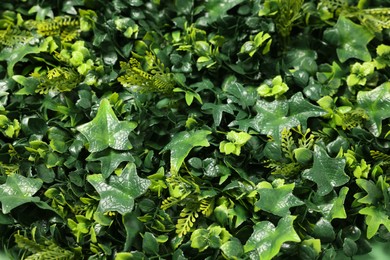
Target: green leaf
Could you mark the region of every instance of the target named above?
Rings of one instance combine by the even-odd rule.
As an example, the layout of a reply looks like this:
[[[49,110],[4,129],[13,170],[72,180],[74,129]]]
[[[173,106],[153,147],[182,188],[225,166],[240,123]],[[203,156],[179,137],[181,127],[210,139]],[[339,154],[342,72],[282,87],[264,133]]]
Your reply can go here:
[[[42,187],[43,181],[39,179],[27,178],[21,175],[17,174],[13,174],[9,176],[8,175],[5,184],[0,185],[0,201],[2,204],[2,212],[7,215],[11,210],[23,204],[30,202],[39,202],[41,198],[37,197],[31,197]]]
[[[158,242],[156,238],[152,233],[148,232],[147,231],[144,235],[142,242],[142,248],[145,253],[151,255],[156,255],[159,251],[159,246]]]
[[[41,52],[45,52],[48,50],[49,46],[53,41],[53,37],[48,37],[38,46],[36,46],[28,44],[21,44],[19,45],[15,48],[3,48],[1,52],[0,53],[0,61],[7,61],[8,65],[7,66],[7,73],[10,77],[14,75],[14,68],[15,64],[19,62],[24,61],[25,56],[29,54],[36,54]]]
[[[229,241],[223,244],[220,248],[227,259],[238,259],[243,255],[244,251],[243,247],[239,239],[238,239],[234,237]]]
[[[359,213],[363,215],[367,215],[365,221],[368,227],[367,232],[367,238],[369,239],[373,237],[375,235],[379,228],[382,223],[387,229],[390,233],[390,221],[389,216],[387,212],[381,208],[380,208],[373,206],[369,206],[371,207],[367,207],[360,210]]]
[[[330,221],[336,218],[345,219],[347,216],[344,206],[344,202],[349,189],[348,187],[342,187],[339,192],[339,195],[334,191],[324,196],[321,196],[317,194],[313,197],[313,201],[315,205],[314,209],[318,209],[326,220]]]
[[[366,191],[367,195],[362,198],[358,199],[359,204],[360,203],[369,204],[377,204],[383,196],[382,190],[371,180],[357,179],[356,184],[362,189]]]
[[[103,176],[105,179],[109,177],[112,172],[123,162],[133,162],[134,160],[130,152],[121,152],[110,149],[107,149],[103,151],[90,154],[86,159],[88,161],[100,161],[101,163],[101,172]]]
[[[390,117],[390,101],[389,103],[390,97],[390,82],[386,82],[372,90],[368,91],[359,91],[357,95],[357,102],[359,106],[365,110],[369,117],[368,123],[368,127],[370,131],[377,137],[381,134],[382,130],[382,121]]]
[[[336,235],[333,227],[330,221],[327,220],[323,218],[321,218],[315,225],[313,231],[313,236],[320,239],[325,242],[331,242],[335,239]]]
[[[205,5],[205,9],[207,10],[207,14],[203,16],[202,15],[202,19],[199,19],[199,22],[206,25],[210,24],[222,18],[227,15],[226,12],[244,1],[245,0],[208,0]]]
[[[294,191],[295,184],[294,183],[278,186],[280,187],[273,188],[271,184],[265,181],[258,191],[260,195],[260,199],[254,205],[262,210],[263,210],[278,216],[283,217],[291,213],[290,212],[289,208],[305,204],[291,193]]]
[[[233,125],[238,124],[241,130],[247,131],[247,127],[251,127],[262,134],[271,136],[278,142],[280,142],[280,133],[284,128],[288,129],[300,125],[305,129],[307,124],[307,119],[311,117],[318,117],[326,114],[326,112],[319,107],[313,105],[304,99],[303,94],[299,92],[292,96],[290,100],[277,100],[270,102],[261,99],[257,103],[255,108],[258,114],[253,119],[236,121],[232,122]]]
[[[171,151],[171,157],[170,161],[171,165],[171,173],[177,173],[185,159],[190,152],[192,148],[197,147],[207,147],[210,145],[207,139],[207,136],[212,133],[207,130],[198,130],[196,131],[184,131],[176,134],[172,139],[164,148],[162,152],[169,150]]]
[[[202,110],[209,111],[210,111],[213,117],[214,123],[217,126],[219,126],[222,120],[222,117],[224,112],[232,115],[234,114],[233,107],[231,104],[220,104],[206,103],[202,106]]]
[[[95,174],[87,176],[87,180],[96,190],[100,196],[98,210],[104,213],[111,211],[116,211],[123,215],[132,212],[134,205],[134,199],[145,193],[151,183],[150,180],[140,178],[137,174],[135,164],[129,163],[123,170],[120,176],[112,175],[108,180],[105,180],[102,174]]]
[[[289,215],[279,220],[277,227],[274,226],[271,222],[267,221],[263,221],[258,223],[254,226],[254,230],[250,237],[244,246],[244,252],[248,253],[250,259],[256,259],[269,260],[278,254],[280,250],[283,243],[288,242],[299,242],[301,241],[293,226],[293,221],[295,220],[296,216]]]
[[[331,158],[321,146],[315,145],[314,148],[314,159],[313,168],[305,170],[302,174],[302,177],[311,181],[315,182],[317,185],[319,195],[323,196],[331,192],[334,188],[345,184],[349,181],[349,177],[345,174],[344,170],[345,164],[345,159],[339,158]]]
[[[128,138],[131,131],[134,130],[137,125],[135,122],[119,121],[110,105],[110,103],[107,99],[103,99],[100,104],[97,114],[93,120],[76,128],[80,132],[84,135],[87,140],[89,144],[88,150],[91,152],[98,152],[110,147],[117,150],[130,150],[132,146]]]
[[[337,46],[336,52],[341,62],[345,62],[347,60],[351,58],[355,58],[364,61],[370,61],[371,57],[370,53],[367,48],[367,44],[374,38],[374,35],[368,30],[364,27],[360,25],[354,23],[346,17],[341,15],[338,20],[336,24],[333,28],[327,29],[324,33],[324,39],[333,44]],[[351,37],[352,34],[355,37]]]

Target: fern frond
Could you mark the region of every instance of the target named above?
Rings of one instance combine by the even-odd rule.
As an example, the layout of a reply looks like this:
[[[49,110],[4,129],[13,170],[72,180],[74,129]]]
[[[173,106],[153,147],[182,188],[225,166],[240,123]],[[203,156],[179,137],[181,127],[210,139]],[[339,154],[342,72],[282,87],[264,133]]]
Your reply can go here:
[[[199,207],[186,207],[181,211],[180,216],[181,217],[178,221],[176,225],[176,233],[177,233],[179,237],[181,237],[187,234],[191,229],[199,216],[198,211],[199,211]]]
[[[29,239],[26,237],[19,234],[15,234],[14,236],[17,246],[21,249],[26,250],[32,253],[36,253],[41,251],[44,250],[45,246],[41,245],[34,241]]]
[[[124,74],[117,79],[124,87],[131,88],[135,91],[146,92],[171,93],[175,85],[172,75],[168,72],[165,72],[165,68],[161,61],[155,57],[150,58],[150,53],[147,60],[146,70],[143,68],[138,60],[134,58],[130,58],[129,63],[120,62],[121,69]]]
[[[18,44],[24,44],[30,41],[33,37],[31,33],[31,32],[17,28],[12,28],[8,27],[8,28],[4,30],[0,30],[0,44],[5,46],[12,47]]]
[[[214,198],[209,198],[207,199],[203,199],[200,201],[200,205],[199,208],[201,213],[207,217],[208,217],[213,213],[214,207],[214,202],[215,202]]]
[[[65,16],[58,16],[53,19],[49,19],[42,21],[37,22],[35,25],[38,33],[44,37],[51,36],[60,36],[62,41],[71,41],[77,37],[80,33],[79,20],[77,19]]]
[[[373,159],[377,161],[380,161],[380,164],[385,165],[390,165],[390,155],[384,153],[379,151],[370,150],[370,154]]]
[[[38,79],[40,83],[35,91],[40,94],[46,94],[51,91],[65,92],[70,91],[76,87],[81,82],[81,78],[79,74],[73,70],[65,67],[57,67],[47,71],[46,74],[40,75],[35,73],[30,75]]]
[[[294,161],[294,154],[293,150],[295,149],[295,144],[294,139],[293,139],[291,130],[284,128],[281,133],[281,148],[284,153],[286,158],[288,158],[292,161]]]
[[[161,209],[165,210],[175,205],[176,205],[182,201],[182,199],[173,197],[168,197],[167,199],[163,200],[161,207]]]
[[[270,168],[272,168],[273,169],[271,173],[273,175],[279,175],[285,177],[292,177],[296,175],[301,171],[302,167],[299,163],[294,162],[290,163],[284,163],[272,161],[265,167]]]

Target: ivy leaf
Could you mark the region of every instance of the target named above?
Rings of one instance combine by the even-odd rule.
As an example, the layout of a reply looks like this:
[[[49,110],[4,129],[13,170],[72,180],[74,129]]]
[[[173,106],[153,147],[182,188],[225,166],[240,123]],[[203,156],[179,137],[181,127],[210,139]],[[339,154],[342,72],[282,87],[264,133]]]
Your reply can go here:
[[[313,206],[311,202],[307,203],[309,207],[315,210],[319,210],[323,216],[325,220],[331,221],[336,218],[343,219],[347,217],[344,206],[344,202],[349,189],[348,187],[342,187],[339,192],[339,195],[334,191],[324,196],[317,195],[316,193],[313,197]]]
[[[369,117],[368,126],[370,131],[377,137],[381,134],[382,130],[382,121],[390,117],[390,83],[386,82],[372,90],[368,91],[359,91],[357,95],[357,102],[359,106],[365,110]]]
[[[132,212],[134,204],[134,199],[145,193],[151,182],[150,180],[140,178],[137,174],[135,164],[130,163],[122,171],[121,175],[117,176],[116,175],[110,176],[109,181],[105,180],[102,174],[95,174],[87,176],[87,180],[96,190],[100,196],[100,200],[98,208],[99,211],[105,213],[109,211],[116,211],[123,215]]]
[[[258,191],[260,195],[260,199],[254,205],[262,210],[263,210],[282,217],[290,214],[289,208],[297,206],[304,204],[304,203],[292,194],[294,189],[295,185],[294,183],[278,186],[280,187],[273,188],[271,184],[267,182],[262,182],[264,183],[260,184],[261,188]]]
[[[202,107],[201,109],[207,111],[211,111],[215,125],[215,126],[219,126],[221,122],[222,118],[223,112],[233,115],[234,113],[232,104],[221,104],[205,103]]]
[[[119,166],[121,162],[133,162],[134,160],[130,152],[121,152],[110,149],[108,149],[103,151],[95,153],[90,154],[86,159],[88,161],[100,161],[101,163],[102,170],[101,171],[102,174],[105,179],[109,177],[112,172]]]
[[[253,119],[236,121],[232,122],[233,125],[239,124],[240,129],[247,131],[248,127],[251,127],[262,134],[272,136],[278,143],[280,139],[279,137],[281,132],[284,128],[288,129],[300,125],[304,128],[306,128],[308,118],[321,116],[327,113],[324,110],[317,106],[313,105],[309,102],[305,100],[301,92],[298,92],[288,100],[277,100],[270,102],[262,99],[257,102],[255,108],[258,113]]]
[[[363,215],[367,215],[365,221],[368,227],[367,232],[367,238],[369,239],[373,237],[375,235],[379,228],[382,223],[385,226],[389,232],[390,230],[390,221],[389,216],[386,211],[380,208],[378,208],[374,206],[369,206],[371,207],[367,207],[360,210],[359,213]]]
[[[244,246],[244,252],[249,254],[250,259],[256,259],[269,260],[278,254],[283,243],[290,241],[293,242],[300,242],[301,240],[296,232],[293,227],[293,221],[295,220],[296,216],[289,215],[279,220],[277,227],[274,226],[271,222],[267,221],[263,221],[258,223],[254,226],[254,230],[250,237]]]
[[[110,147],[117,150],[128,150],[132,148],[132,146],[128,138],[130,133],[137,125],[135,122],[119,121],[110,105],[110,103],[107,99],[103,99],[100,104],[96,117],[91,121],[76,128],[79,132],[85,136],[89,144],[88,150],[91,152],[98,152]]]
[[[171,165],[171,172],[176,173],[178,172],[182,164],[192,148],[197,147],[207,147],[210,145],[206,137],[212,132],[205,130],[199,130],[197,131],[184,131],[176,134],[168,144],[164,148],[161,152],[169,150],[171,151],[171,157],[170,161]]]
[[[336,24],[333,28],[327,29],[324,33],[324,39],[329,42],[337,46],[336,52],[341,62],[344,62],[350,58],[354,58],[359,59],[363,61],[370,61],[371,57],[370,53],[367,48],[367,44],[374,38],[373,34],[362,26],[354,23],[350,20],[344,16],[340,16]]]
[[[205,8],[207,10],[207,14],[202,17],[203,18],[198,21],[205,25],[210,24],[227,15],[226,12],[235,6],[244,1],[242,0],[208,0],[210,1],[206,1]]]
[[[2,212],[7,215],[11,210],[23,204],[30,202],[37,202],[41,201],[39,197],[32,197],[41,187],[43,183],[42,179],[37,179],[27,178],[21,175],[17,174],[12,174],[14,175],[7,176],[6,183],[1,185],[0,186],[0,201],[2,204]]]
[[[302,177],[316,183],[318,188],[318,194],[321,196],[328,194],[336,187],[346,184],[350,178],[344,172],[345,163],[345,159],[339,158],[333,158],[329,157],[325,150],[321,147],[315,144],[314,149],[314,160],[313,167],[304,171]]]

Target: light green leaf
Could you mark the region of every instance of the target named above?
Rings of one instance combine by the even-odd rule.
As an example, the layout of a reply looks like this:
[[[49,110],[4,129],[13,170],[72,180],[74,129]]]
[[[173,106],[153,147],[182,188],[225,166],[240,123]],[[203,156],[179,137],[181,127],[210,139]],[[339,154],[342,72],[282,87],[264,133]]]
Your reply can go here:
[[[130,133],[137,125],[135,122],[119,121],[110,105],[110,103],[107,99],[103,99],[100,104],[96,117],[90,122],[77,127],[76,129],[84,135],[87,140],[89,144],[88,150],[91,152],[98,152],[110,147],[117,150],[130,150],[132,146],[128,138]]]
[[[363,215],[367,215],[365,221],[368,226],[367,233],[367,238],[369,239],[373,237],[375,235],[379,228],[382,223],[387,229],[390,233],[390,221],[388,213],[383,209],[372,206],[368,207],[367,207],[360,210],[359,213]]]
[[[302,174],[303,178],[313,181],[317,184],[318,192],[320,196],[324,196],[332,191],[334,187],[337,187],[346,184],[350,178],[344,172],[345,163],[345,159],[339,158],[333,158],[329,157],[325,150],[321,147],[315,144],[314,149],[314,159],[313,168],[305,170]]]
[[[231,240],[223,244],[220,248],[222,250],[224,257],[225,255],[227,259],[239,259],[239,257],[241,257],[244,252],[243,247],[239,239],[238,239],[234,237]]]
[[[368,194],[362,198],[358,199],[359,204],[360,203],[369,204],[376,204],[383,196],[382,190],[371,180],[357,179],[356,184]]]
[[[198,130],[196,131],[184,131],[176,134],[168,144],[163,148],[162,152],[169,150],[171,151],[171,157],[170,161],[171,165],[171,173],[177,173],[185,159],[193,147],[207,147],[210,145],[207,139],[207,136],[212,133],[207,130]]]
[[[373,34],[363,26],[356,24],[344,16],[340,16],[336,24],[333,28],[327,29],[324,33],[324,39],[333,44],[337,46],[336,52],[341,62],[344,62],[350,58],[354,58],[359,59],[365,61],[370,61],[371,57],[370,53],[367,48],[367,44],[374,38]]]
[[[293,226],[293,221],[295,220],[296,216],[289,215],[279,220],[277,227],[274,226],[271,222],[267,221],[263,221],[258,223],[254,226],[254,230],[250,237],[244,246],[244,252],[248,253],[250,259],[256,259],[269,260],[278,254],[283,243],[288,242],[299,242],[301,241]]]
[[[151,183],[150,180],[140,178],[137,174],[135,164],[129,163],[123,170],[120,176],[113,175],[107,180],[105,180],[102,174],[95,174],[87,176],[87,180],[96,190],[100,196],[98,210],[104,213],[111,211],[116,211],[123,215],[132,212],[134,204],[134,199],[145,193]]]
[[[298,206],[304,204],[304,203],[292,194],[293,191],[296,184],[292,183],[290,184],[282,185],[278,187],[274,188],[270,185],[263,185],[258,191],[260,195],[260,199],[254,205],[262,210],[263,210],[276,215],[283,217],[290,214],[289,208]]]
[[[43,183],[42,179],[37,179],[27,178],[21,175],[17,174],[13,174],[9,176],[8,175],[5,184],[0,185],[0,201],[2,204],[2,212],[7,215],[11,210],[23,204],[30,202],[39,202],[41,198],[37,197],[32,197],[41,187]]]
[[[368,127],[371,132],[377,137],[381,134],[382,130],[382,121],[390,117],[390,82],[386,82],[372,90],[368,91],[359,91],[357,95],[357,102],[359,106],[365,110],[369,117],[368,123]]]
[[[106,150],[99,152],[90,154],[86,159],[88,161],[100,161],[101,163],[101,172],[103,176],[105,179],[109,177],[112,172],[123,162],[133,162],[134,160],[130,152],[121,152],[110,149],[106,149]]]

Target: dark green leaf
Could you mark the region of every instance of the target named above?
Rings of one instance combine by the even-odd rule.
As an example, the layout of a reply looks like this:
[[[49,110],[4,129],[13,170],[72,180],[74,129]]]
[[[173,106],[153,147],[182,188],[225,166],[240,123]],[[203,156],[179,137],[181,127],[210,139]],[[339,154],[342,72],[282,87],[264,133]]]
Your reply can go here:
[[[319,195],[323,196],[329,193],[336,187],[343,185],[348,182],[349,178],[344,171],[345,163],[345,159],[339,158],[331,158],[322,147],[316,145],[314,148],[314,159],[313,168],[305,170],[302,174],[303,178],[313,181],[317,184],[317,190]]]

